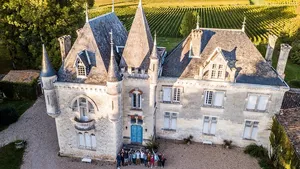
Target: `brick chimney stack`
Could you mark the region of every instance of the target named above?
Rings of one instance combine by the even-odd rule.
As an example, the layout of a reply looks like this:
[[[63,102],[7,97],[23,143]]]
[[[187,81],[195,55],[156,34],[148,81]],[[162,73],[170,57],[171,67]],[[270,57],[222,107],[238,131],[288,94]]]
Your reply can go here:
[[[279,76],[284,79],[285,75],[284,73],[288,57],[290,51],[292,47],[290,45],[286,44],[281,44],[280,54],[279,57],[277,67],[276,71],[277,70]]]
[[[71,48],[71,36],[69,35],[65,35],[63,36],[58,38],[59,44],[60,42],[60,46],[61,54],[62,61],[63,63],[68,54]]]
[[[272,60],[273,52],[275,47],[276,41],[278,37],[275,35],[269,35],[269,39],[267,49],[265,58],[267,62],[271,65],[272,65]]]

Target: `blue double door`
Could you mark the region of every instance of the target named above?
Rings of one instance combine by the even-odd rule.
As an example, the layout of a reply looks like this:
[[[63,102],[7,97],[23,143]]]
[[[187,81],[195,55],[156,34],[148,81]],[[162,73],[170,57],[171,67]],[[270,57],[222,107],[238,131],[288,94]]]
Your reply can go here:
[[[143,130],[142,126],[138,125],[132,125],[131,128],[131,143],[135,143],[142,144],[143,138]]]

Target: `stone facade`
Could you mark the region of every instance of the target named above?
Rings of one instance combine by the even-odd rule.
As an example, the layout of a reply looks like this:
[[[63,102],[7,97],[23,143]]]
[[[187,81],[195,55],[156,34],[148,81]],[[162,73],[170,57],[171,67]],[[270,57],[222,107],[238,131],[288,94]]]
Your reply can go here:
[[[121,149],[123,144],[145,144],[152,136],[169,139],[182,140],[190,135],[194,135],[194,141],[199,142],[208,141],[214,144],[222,144],[223,140],[232,140],[235,145],[242,147],[254,142],[268,147],[269,128],[272,117],[279,112],[284,93],[290,89],[274,69],[266,62],[242,30],[222,30],[197,28],[167,56],[165,47],[156,47],[156,37],[153,39],[140,1],[128,38],[127,32],[115,14],[109,13],[87,21],[83,28],[78,32],[78,36],[72,47],[61,38],[62,56],[64,61],[57,75],[53,69],[44,48],[42,76],[43,87],[46,101],[47,113],[55,118],[60,151],[60,155],[76,157],[89,157],[94,159],[109,160],[115,160],[117,152]],[[67,41],[70,36],[63,36]]]

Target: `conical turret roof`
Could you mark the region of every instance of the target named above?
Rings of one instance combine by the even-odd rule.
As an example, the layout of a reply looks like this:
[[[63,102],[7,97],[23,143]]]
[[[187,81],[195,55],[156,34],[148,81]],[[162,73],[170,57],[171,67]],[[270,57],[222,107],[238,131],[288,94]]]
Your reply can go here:
[[[156,34],[155,32],[154,43],[151,55],[151,59],[158,59],[157,54],[157,49],[156,38]]]
[[[111,48],[110,61],[108,69],[107,81],[110,82],[114,82],[121,81],[121,77],[119,73],[119,68],[116,61],[113,49],[113,40],[112,31],[110,32],[111,40]]]
[[[44,43],[42,46],[43,50],[42,63],[42,68],[40,76],[43,77],[50,77],[55,75],[56,73],[52,66],[47,53]]]
[[[123,53],[123,58],[127,66],[138,68],[143,68],[147,69],[149,65],[149,59],[152,47],[153,47],[153,41],[148,23],[147,22],[142,6],[141,1],[140,1],[129,33]],[[126,66],[122,64],[121,66]]]

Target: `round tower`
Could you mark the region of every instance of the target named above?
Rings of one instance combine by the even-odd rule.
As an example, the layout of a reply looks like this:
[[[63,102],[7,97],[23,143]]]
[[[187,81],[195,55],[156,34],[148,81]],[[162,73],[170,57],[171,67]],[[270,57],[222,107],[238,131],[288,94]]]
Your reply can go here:
[[[121,77],[119,72],[119,68],[116,61],[114,54],[113,47],[113,43],[112,32],[110,32],[111,40],[111,48],[110,63],[108,68],[107,83],[107,91],[106,91],[109,96],[110,100],[110,107],[111,111],[109,114],[109,119],[112,121],[119,121],[122,115],[121,113],[122,109],[121,104],[122,106],[122,99],[121,95],[122,89],[122,77]]]
[[[150,77],[150,94],[149,98],[150,102],[150,107],[154,108],[155,103],[156,99],[156,89],[158,76],[159,64],[159,60],[157,54],[156,36],[156,32],[155,34],[154,43],[152,51],[150,58],[150,64],[148,73]]]
[[[44,43],[43,45],[43,49],[42,68],[41,73],[40,75],[42,83],[42,88],[44,92],[47,114],[52,117],[57,117],[60,113],[57,102],[56,94],[55,92],[54,83],[57,79],[57,76],[49,60],[47,52]]]

